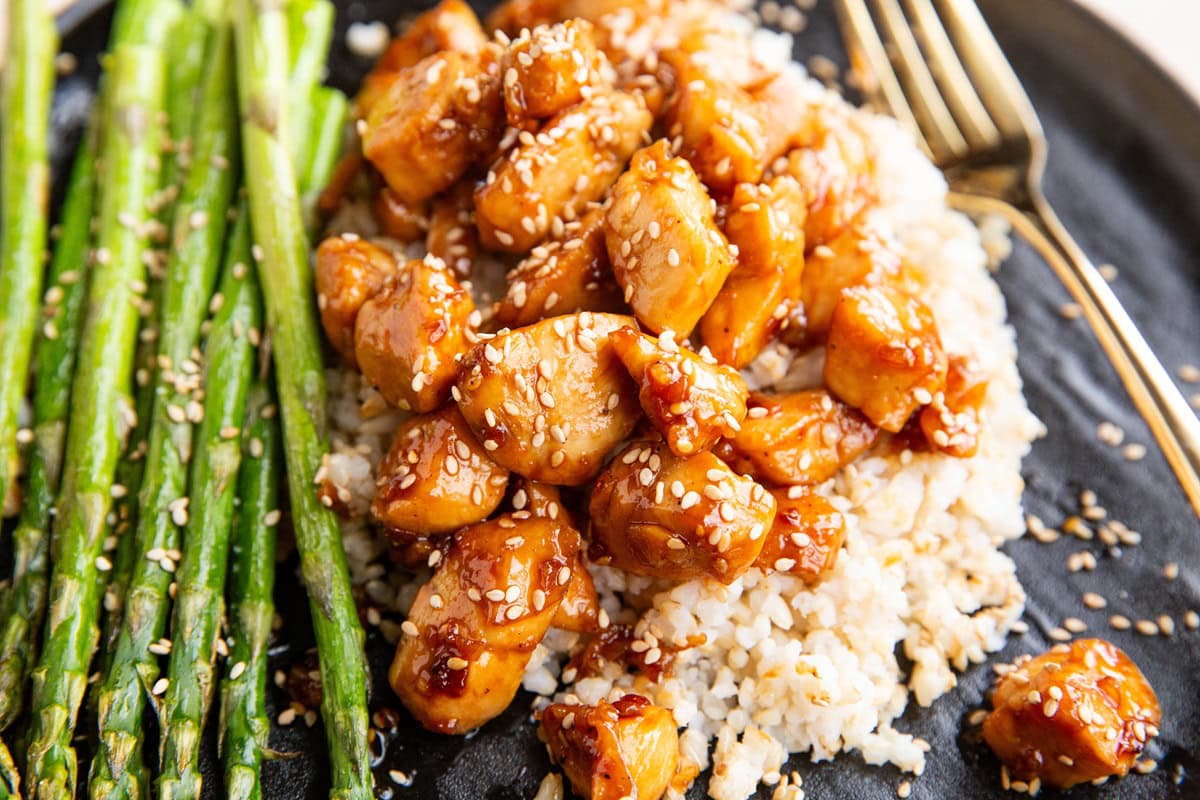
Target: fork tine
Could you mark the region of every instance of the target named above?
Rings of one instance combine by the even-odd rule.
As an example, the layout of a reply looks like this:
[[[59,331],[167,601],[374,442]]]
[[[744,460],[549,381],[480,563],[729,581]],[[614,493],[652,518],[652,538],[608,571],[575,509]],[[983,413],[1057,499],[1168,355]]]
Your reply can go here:
[[[872,0],[878,10],[882,32],[892,43],[895,56],[893,63],[915,117],[925,133],[935,160],[942,166],[966,156],[968,147],[931,74],[909,24],[897,0]]]
[[[945,101],[956,120],[964,137],[972,148],[982,149],[996,147],[1000,142],[1000,134],[975,90],[930,0],[905,0],[910,16],[914,21],[934,77],[941,88]]]
[[[950,37],[972,78],[972,82],[1002,135],[1007,140],[1040,140],[1043,135],[1041,125],[1029,99],[978,8],[972,0],[936,0]]]
[[[862,90],[869,100],[886,108],[902,125],[913,133],[928,153],[930,148],[908,104],[864,0],[836,0],[835,7],[850,58],[853,72],[860,78]]]

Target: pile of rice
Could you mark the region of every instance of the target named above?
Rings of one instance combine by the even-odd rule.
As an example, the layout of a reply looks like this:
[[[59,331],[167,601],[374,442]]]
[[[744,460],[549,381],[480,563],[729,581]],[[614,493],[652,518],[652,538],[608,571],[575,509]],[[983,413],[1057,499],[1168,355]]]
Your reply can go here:
[[[831,575],[815,589],[788,575],[751,571],[728,586],[701,579],[675,586],[601,567],[592,568],[604,608],[612,620],[636,624],[635,634],[649,644],[685,645],[689,637],[704,633],[707,643],[681,652],[659,685],[612,665],[611,674],[566,681],[561,669],[580,636],[553,630],[535,652],[523,679],[525,688],[548,699],[573,695],[587,704],[633,690],[672,710],[681,728],[682,759],[698,768],[714,767],[709,792],[717,800],[744,800],[763,782],[774,786],[777,800],[804,796],[795,779],[781,774],[788,753],[808,753],[817,761],[854,749],[870,764],[890,763],[916,775],[923,771],[928,744],[894,727],[910,696],[924,707],[956,685],[956,673],[1001,647],[1025,605],[1013,562],[998,548],[1024,532],[1020,462],[1042,429],[1023,399],[1013,332],[1005,323],[1005,301],[988,271],[989,257],[1004,255],[1003,232],[988,224],[987,246],[972,221],[947,208],[945,180],[894,121],[857,111],[877,149],[878,205],[871,218],[929,278],[924,300],[934,312],[946,351],[972,357],[989,381],[978,454],[966,460],[935,453],[894,452],[886,441],[817,489],[847,516],[845,546]],[[330,371],[333,452],[323,470],[352,514],[342,525],[352,570],[378,608],[404,613],[425,577],[386,567],[386,542],[366,526],[375,467],[402,415],[387,409],[353,371]],[[791,391],[819,384],[822,352],[795,356],[772,348],[745,371],[752,387]],[[752,44],[768,58],[790,59],[791,38],[757,30]],[[841,104],[837,96],[809,80],[812,97]],[[381,620],[382,633],[394,640],[401,616]],[[898,644],[913,666],[907,675],[896,661]]]

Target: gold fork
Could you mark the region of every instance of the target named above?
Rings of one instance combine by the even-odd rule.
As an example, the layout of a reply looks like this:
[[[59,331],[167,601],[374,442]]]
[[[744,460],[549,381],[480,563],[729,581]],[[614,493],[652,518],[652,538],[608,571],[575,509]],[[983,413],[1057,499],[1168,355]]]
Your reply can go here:
[[[999,212],[1041,253],[1078,305],[1175,472],[1196,514],[1200,516],[1200,422],[1104,279],[1055,215],[1041,189],[1047,148],[1042,126],[1022,87],[973,0],[904,0],[903,9],[899,0],[836,0],[836,7],[853,69],[867,98],[886,109],[914,134],[948,179],[951,204],[969,213]]]

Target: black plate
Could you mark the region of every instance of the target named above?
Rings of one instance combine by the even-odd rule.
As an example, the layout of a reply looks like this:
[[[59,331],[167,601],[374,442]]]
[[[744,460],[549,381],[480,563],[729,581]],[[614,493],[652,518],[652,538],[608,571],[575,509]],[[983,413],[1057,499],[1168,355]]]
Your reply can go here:
[[[1093,488],[1111,515],[1144,534],[1143,545],[1119,553],[1074,539],[1043,546],[1027,538],[1008,545],[1029,595],[1029,634],[1012,638],[998,660],[1049,647],[1048,631],[1072,615],[1131,653],[1157,688],[1165,710],[1161,736],[1149,752],[1162,763],[1157,772],[1098,788],[1082,787],[1067,794],[1072,798],[1200,798],[1200,634],[1183,630],[1184,610],[1200,607],[1200,525],[1083,321],[1066,321],[1057,311],[1068,297],[1033,251],[1019,243],[998,277],[1018,333],[1021,370],[1030,404],[1051,430],[1024,464],[1027,509],[1055,525],[1077,509],[1080,489]],[[1068,226],[1097,262],[1112,262],[1121,269],[1113,286],[1169,369],[1200,361],[1200,112],[1189,96],[1114,30],[1071,3],[1046,0],[981,0],[982,6],[1042,116],[1052,147],[1046,191]],[[404,714],[377,772],[379,791],[401,797],[508,800],[531,797],[550,766],[528,720],[526,696],[503,717],[468,739],[427,735]],[[932,745],[926,773],[913,783],[913,798],[999,798],[998,763],[963,722],[982,702],[993,672],[984,664],[960,676],[959,686],[928,709],[910,709],[899,726],[925,737]],[[60,183],[91,96],[110,15],[88,12],[94,1],[77,6],[63,25],[71,30],[64,46],[79,57],[79,71],[63,81],[55,102],[54,157]],[[328,792],[321,731],[300,726],[272,731],[272,745],[296,757],[269,763],[263,771],[269,798],[320,798]],[[811,798],[892,798],[903,776],[895,769],[867,767],[853,754],[815,766],[802,755],[791,760]],[[345,27],[355,20],[394,20],[429,3],[342,2],[330,71],[330,82],[350,92],[368,65],[344,47]],[[291,616],[274,658],[281,668],[302,656],[311,639],[304,620],[289,610],[306,608],[292,570],[280,571],[279,603]],[[800,60],[820,53],[846,65],[829,0],[821,0],[796,44]],[[1114,612],[1137,620],[1170,613],[1179,630],[1171,639],[1110,630],[1106,620]],[[1120,425],[1130,441],[1149,444],[1149,456],[1135,464],[1097,440],[1096,427],[1104,419]],[[391,649],[376,639],[370,647],[376,670],[375,705],[399,707],[382,678]],[[1098,556],[1096,572],[1068,574],[1064,562],[1070,553],[1086,549]],[[1111,600],[1108,610],[1087,611],[1079,599],[1084,591],[1099,591]],[[207,752],[206,796],[219,796],[212,747]],[[396,768],[415,776],[412,788],[396,787],[387,775]],[[1169,560],[1181,565],[1179,579],[1168,583],[1160,575]],[[704,797],[703,780],[688,797]]]

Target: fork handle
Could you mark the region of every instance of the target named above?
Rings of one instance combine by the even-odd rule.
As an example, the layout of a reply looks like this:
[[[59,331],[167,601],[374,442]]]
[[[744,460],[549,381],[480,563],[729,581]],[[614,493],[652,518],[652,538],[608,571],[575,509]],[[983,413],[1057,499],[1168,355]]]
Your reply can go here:
[[[1016,230],[1040,252],[1080,307],[1140,413],[1146,421],[1178,479],[1195,513],[1200,517],[1200,421],[1105,280],[1060,221],[1043,195],[1034,194],[1027,209],[1019,209],[1001,201],[973,196],[956,195],[954,199],[961,208],[998,211],[1008,218]]]

